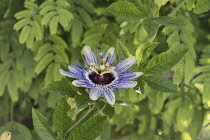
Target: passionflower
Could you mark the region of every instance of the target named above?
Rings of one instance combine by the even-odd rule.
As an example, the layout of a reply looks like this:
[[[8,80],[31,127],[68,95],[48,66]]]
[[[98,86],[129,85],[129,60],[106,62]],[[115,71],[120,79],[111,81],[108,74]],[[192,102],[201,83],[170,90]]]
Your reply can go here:
[[[132,66],[136,61],[136,60],[135,56],[122,60],[118,60],[116,63],[114,62],[115,58],[114,48],[113,47],[108,50],[107,53],[103,52],[97,53],[99,54],[94,54],[90,47],[89,46],[85,46],[83,50],[84,52],[84,56],[83,58],[88,67],[88,68],[84,66],[80,63],[78,61],[76,65],[69,65],[68,67],[69,71],[65,71],[62,69],[60,69],[60,73],[63,75],[77,79],[72,82],[73,85],[81,87],[84,87],[88,89],[89,97],[93,100],[97,100],[101,95],[109,104],[113,105],[115,102],[115,95],[114,90],[117,89],[124,89],[136,87],[137,83],[136,81],[133,81],[143,73],[141,72],[134,72],[130,70],[132,70]]]

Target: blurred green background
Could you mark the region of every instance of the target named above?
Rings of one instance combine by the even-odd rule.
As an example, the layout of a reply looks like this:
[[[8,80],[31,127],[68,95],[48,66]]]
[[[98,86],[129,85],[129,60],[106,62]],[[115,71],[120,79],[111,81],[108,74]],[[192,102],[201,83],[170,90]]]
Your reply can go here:
[[[146,85],[141,89],[143,94],[139,94],[133,89],[124,90],[117,93],[117,98],[126,102],[135,107],[122,106],[118,104],[114,104],[115,114],[113,118],[105,124],[103,133],[97,139],[136,140],[140,139],[149,140],[158,139],[169,140],[206,140],[210,139],[210,69],[210,0],[127,0],[139,9],[143,9],[147,14],[148,18],[137,21],[127,20],[116,17],[107,11],[107,7],[118,0],[60,0],[50,1],[46,4],[44,0],[0,0],[0,106],[0,134],[8,129],[12,130],[13,140],[19,140],[40,139],[34,131],[31,114],[31,108],[35,106],[48,120],[49,124],[52,124],[52,114],[56,104],[62,96],[48,92],[43,89],[46,85],[54,81],[59,81],[64,78],[59,72],[61,61],[70,64],[75,64],[76,60],[83,62],[81,51],[84,45],[89,45],[93,49],[99,49],[106,50],[111,47],[115,47],[118,39],[124,43],[131,55],[135,55],[136,50],[141,43],[150,42],[158,42],[160,43],[152,53],[148,59],[169,49],[178,46],[186,46],[190,49],[183,59],[163,76],[178,86],[179,93],[171,93],[155,90]],[[179,27],[180,23],[174,24],[174,20],[167,23],[161,23],[161,21],[154,22],[149,18],[155,18],[162,16],[176,16],[180,18],[184,25]],[[158,135],[158,128],[163,131],[162,135]]]

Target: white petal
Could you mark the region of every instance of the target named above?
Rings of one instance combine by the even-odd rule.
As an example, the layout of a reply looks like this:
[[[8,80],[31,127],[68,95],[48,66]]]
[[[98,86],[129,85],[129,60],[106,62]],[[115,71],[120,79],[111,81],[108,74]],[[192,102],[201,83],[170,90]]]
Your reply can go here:
[[[95,100],[97,100],[100,96],[102,93],[102,91],[98,88],[91,88],[90,91],[89,95],[90,99]]]
[[[142,75],[144,73],[140,72],[135,72],[133,73],[137,76],[133,77],[136,78]]]
[[[126,72],[128,69],[129,71],[129,69],[136,61],[136,57],[134,56],[132,57],[130,57],[126,59],[121,62],[119,62],[116,66],[116,71],[120,72],[121,73]]]
[[[111,47],[107,52],[106,56],[105,57],[106,59],[109,53],[111,56],[115,53],[114,52],[115,48],[113,47]]]
[[[121,88],[126,88],[124,89],[131,88],[132,88],[136,86],[137,84],[137,82],[135,81],[124,81],[117,83],[116,87]]]
[[[59,72],[63,75],[70,77],[72,77],[72,74],[71,76],[70,72],[65,71],[62,69],[60,69]]]
[[[79,80],[75,80],[71,83],[75,86],[82,87],[89,87],[86,83],[85,85],[85,81]]]
[[[107,102],[111,105],[114,105],[115,101],[115,95],[113,91],[112,90],[108,90],[108,92],[104,92],[104,97]]]
[[[84,46],[84,50],[83,48],[85,59],[88,65],[90,64],[88,63],[97,63],[97,60],[95,55],[92,51],[90,47],[91,46]]]

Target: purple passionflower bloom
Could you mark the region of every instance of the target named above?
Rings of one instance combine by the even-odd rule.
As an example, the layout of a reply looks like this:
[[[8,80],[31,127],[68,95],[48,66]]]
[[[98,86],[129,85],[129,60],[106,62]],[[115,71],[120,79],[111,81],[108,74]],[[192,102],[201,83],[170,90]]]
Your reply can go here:
[[[78,62],[77,65],[69,65],[68,67],[69,71],[65,71],[61,69],[60,68],[60,73],[65,76],[72,77],[77,79],[72,82],[73,85],[88,88],[89,97],[93,100],[97,100],[100,96],[103,96],[108,103],[112,105],[115,103],[115,96],[114,89],[124,89],[136,87],[137,83],[136,81],[133,81],[143,73],[141,72],[131,72],[132,66],[136,61],[136,60],[135,56],[122,60],[118,61],[115,65],[114,61],[115,57],[114,49],[113,47],[108,50],[106,54],[103,52],[99,53],[97,56],[94,54],[89,46],[85,46],[83,50],[84,52],[84,59],[85,63],[89,66],[87,68]]]

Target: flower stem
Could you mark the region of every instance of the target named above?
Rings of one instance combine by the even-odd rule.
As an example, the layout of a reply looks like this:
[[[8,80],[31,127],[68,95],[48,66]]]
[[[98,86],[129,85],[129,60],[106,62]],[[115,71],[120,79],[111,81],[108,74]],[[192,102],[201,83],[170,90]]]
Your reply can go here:
[[[67,134],[68,133],[75,127],[84,119],[85,119],[88,114],[89,116],[89,113],[93,110],[94,106],[92,107],[90,107],[88,111],[76,122],[72,125],[66,133]]]
[[[186,0],[182,1],[171,13],[167,16],[174,16],[177,11],[188,1]]]

